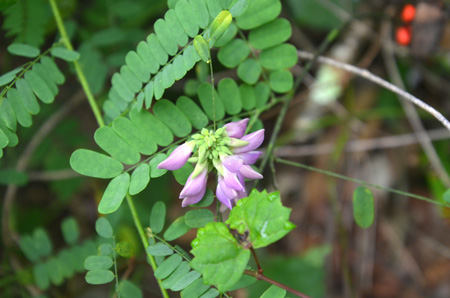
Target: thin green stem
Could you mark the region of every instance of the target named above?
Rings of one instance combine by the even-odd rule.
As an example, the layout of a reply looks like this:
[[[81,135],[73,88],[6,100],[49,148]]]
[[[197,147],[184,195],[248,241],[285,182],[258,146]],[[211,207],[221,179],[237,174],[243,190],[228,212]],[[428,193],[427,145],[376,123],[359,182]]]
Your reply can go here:
[[[132,198],[127,192],[126,199],[129,207],[136,227],[139,235],[140,237],[145,250],[149,245],[148,239],[145,233],[141,223],[138,217],[137,212]],[[155,270],[156,272],[157,266],[155,260],[153,256],[147,252],[146,251],[151,266],[154,272]],[[162,294],[164,298],[169,298],[169,296],[167,292],[162,286],[162,282],[161,280],[157,278],[157,281],[160,288]]]
[[[214,78],[212,62],[211,58],[210,60],[209,63],[210,68],[211,80],[211,84],[213,107],[213,126],[214,132],[216,129],[216,118],[215,101],[215,93]],[[210,56],[211,57],[211,53]]]
[[[114,248],[116,247],[115,238],[115,236],[114,235],[112,239],[113,243],[113,253],[114,265],[115,277],[116,287],[115,291],[117,295],[118,298],[120,298],[119,284],[118,279],[119,279],[118,274],[117,267],[116,252]]]
[[[76,73],[93,112],[96,119],[100,127],[105,125],[104,121],[101,115],[100,111],[93,95],[90,88],[85,76],[77,60],[73,62]],[[69,39],[65,28],[57,5],[55,0],[49,0],[58,29],[62,39],[62,41],[66,48],[73,51],[73,47]]]
[[[387,187],[376,185],[362,180],[349,177],[328,171],[320,169],[314,167],[291,161],[279,158],[275,158],[275,161],[281,163],[309,170],[321,173],[330,176],[352,182],[360,184],[366,186],[391,192],[397,194],[425,201],[439,206],[446,207],[450,207],[450,205],[429,198],[414,194]]]

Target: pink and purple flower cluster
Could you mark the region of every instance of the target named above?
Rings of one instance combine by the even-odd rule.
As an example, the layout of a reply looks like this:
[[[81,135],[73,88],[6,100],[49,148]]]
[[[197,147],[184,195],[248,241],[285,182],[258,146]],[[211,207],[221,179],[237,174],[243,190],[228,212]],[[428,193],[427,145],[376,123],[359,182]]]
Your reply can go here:
[[[245,135],[247,125],[249,118],[227,124],[223,127],[215,131],[210,131],[203,129],[201,133],[193,136],[193,140],[189,141],[178,147],[171,153],[169,157],[158,165],[158,169],[176,170],[182,167],[189,161],[197,163],[194,170],[189,177],[185,185],[180,194],[180,199],[183,199],[182,204],[183,207],[199,202],[205,196],[208,173],[215,169],[217,173],[218,179],[216,191],[216,196],[220,202],[230,209],[240,199],[247,196],[245,185],[245,179],[260,179],[264,177],[251,167],[263,152],[255,151],[262,143],[264,139],[264,129]]]

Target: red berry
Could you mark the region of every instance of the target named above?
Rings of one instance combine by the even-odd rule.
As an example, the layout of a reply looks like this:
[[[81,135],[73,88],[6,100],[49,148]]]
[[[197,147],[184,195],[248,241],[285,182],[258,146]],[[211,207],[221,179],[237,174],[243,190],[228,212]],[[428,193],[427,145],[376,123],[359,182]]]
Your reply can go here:
[[[410,44],[411,40],[411,28],[409,27],[403,26],[398,28],[397,27],[396,35],[396,39],[397,43],[403,46],[406,46]]]
[[[413,21],[414,17],[415,17],[416,9],[412,4],[408,4],[404,6],[402,11],[401,14],[401,19],[404,21],[402,22],[408,23],[412,21]]]

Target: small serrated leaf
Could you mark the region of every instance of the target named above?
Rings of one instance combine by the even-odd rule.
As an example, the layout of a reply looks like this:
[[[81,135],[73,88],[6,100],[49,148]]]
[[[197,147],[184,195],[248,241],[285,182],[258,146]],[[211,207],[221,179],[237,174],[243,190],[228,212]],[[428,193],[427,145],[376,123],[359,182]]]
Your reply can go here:
[[[279,192],[267,193],[265,190],[261,193],[254,189],[249,196],[238,201],[237,205],[231,210],[229,218],[225,223],[229,224],[231,229],[236,229],[240,234],[249,233],[248,240],[254,248],[259,248],[267,246],[279,240],[291,231],[296,226],[289,221],[290,210],[292,209],[282,206]]]
[[[191,262],[192,268],[203,274],[204,283],[216,286],[221,292],[225,292],[237,282],[241,277],[247,265],[250,255],[250,250],[246,249],[240,245],[224,223],[212,222],[207,224],[204,228],[199,229],[197,233],[197,238],[193,240],[192,245],[193,249],[191,251],[195,257]]]

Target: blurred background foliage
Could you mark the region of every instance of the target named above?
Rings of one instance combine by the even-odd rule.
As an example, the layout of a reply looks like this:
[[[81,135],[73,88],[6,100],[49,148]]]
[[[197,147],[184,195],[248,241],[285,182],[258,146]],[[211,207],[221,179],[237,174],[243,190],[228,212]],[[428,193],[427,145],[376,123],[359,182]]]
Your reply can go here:
[[[365,231],[357,227],[352,220],[351,194],[356,185],[313,172],[276,164],[275,170],[264,173],[266,178],[260,187],[280,190],[284,204],[293,209],[291,220],[299,227],[281,241],[260,253],[260,259],[266,275],[314,297],[450,297],[450,262],[449,209],[379,190],[374,191],[377,211],[375,224]],[[407,114],[395,95],[362,79],[337,71],[330,81],[319,81],[319,73],[328,71],[317,64],[296,93],[283,128],[275,155],[387,187],[397,188],[441,201],[443,192],[449,188],[438,176],[412,133]],[[18,187],[13,205],[0,207],[9,214],[10,222],[2,222],[2,239],[6,229],[18,239],[31,235],[39,228],[47,234],[53,248],[48,257],[71,249],[90,252],[95,237],[97,206],[106,185],[105,181],[83,178],[74,173],[69,166],[69,155],[77,148],[94,148],[93,136],[96,124],[71,67],[58,62],[67,79],[53,105],[43,105],[31,129],[18,128],[20,142],[17,147],[8,149],[1,160],[0,181],[5,198],[12,188]],[[417,1],[299,0],[284,0],[282,14],[294,26],[290,42],[299,49],[314,52],[330,30],[339,28],[340,34],[325,55],[362,67],[398,84],[390,68],[395,67],[408,90],[449,116],[450,38],[448,17],[449,5],[446,1],[424,1],[439,6],[445,20],[429,27],[426,32],[437,39],[432,51],[420,57],[414,54],[416,44],[403,48],[395,42],[395,29],[403,24],[400,15],[403,5]],[[58,0],[70,38],[81,56],[79,61],[100,106],[106,98],[110,77],[125,61],[125,55],[152,31],[152,24],[168,10],[166,0]],[[27,61],[11,55],[5,50],[12,42],[23,42],[46,49],[59,38],[49,4],[44,0],[9,0],[0,2],[2,31],[0,38],[0,74],[5,73]],[[118,268],[121,279],[130,280],[140,287],[145,297],[159,297],[159,291],[145,260],[127,205],[108,217],[118,240],[130,242],[135,253],[131,258],[118,257]],[[42,294],[34,288],[33,264],[15,243],[0,248],[0,297],[30,297]],[[180,188],[171,175],[165,175],[137,196],[135,201],[141,221],[146,225],[153,203],[159,200],[167,203],[169,222],[185,212],[176,198]],[[47,287],[46,297],[107,297],[113,294],[113,286],[87,286],[82,268],[59,284]],[[433,144],[444,169],[450,173],[450,135],[428,114],[418,111],[427,132],[435,140]],[[208,69],[200,63],[191,74],[168,91],[167,98],[191,93],[198,83],[207,79]],[[80,236],[74,243],[67,243],[60,228],[63,221],[69,217],[75,220]],[[260,281],[248,288],[233,293],[233,297],[258,297],[269,285]],[[279,111],[276,107],[261,116],[269,136]],[[193,230],[176,242],[188,252],[194,235]],[[235,75],[217,66],[215,76]],[[403,143],[401,137],[382,143],[380,137],[401,136],[409,142]],[[318,104],[313,98],[328,98],[328,104]],[[50,118],[64,110],[64,114],[49,125]],[[373,141],[369,147],[361,146],[360,140]],[[26,163],[23,171],[14,171],[19,163]],[[292,71],[297,75],[302,71],[299,64]],[[395,57],[391,66],[387,57]]]

